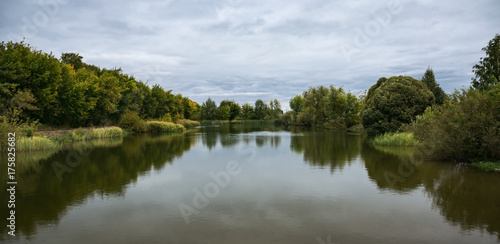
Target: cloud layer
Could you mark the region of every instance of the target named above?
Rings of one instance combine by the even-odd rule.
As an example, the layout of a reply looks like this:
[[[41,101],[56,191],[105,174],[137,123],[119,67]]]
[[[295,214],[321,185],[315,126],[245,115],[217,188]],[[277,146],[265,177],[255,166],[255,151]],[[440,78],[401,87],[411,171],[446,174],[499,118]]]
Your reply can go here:
[[[358,92],[366,90],[381,76],[408,75],[419,79],[429,65],[433,68],[438,81],[447,92],[470,84],[472,66],[485,54],[481,50],[498,32],[500,2],[495,0],[464,1],[433,1],[425,0],[403,1],[377,1],[277,0],[273,1],[257,0],[209,0],[131,1],[109,1],[87,0],[83,1],[51,0],[32,1],[22,0],[1,3],[0,32],[1,39],[18,41],[24,36],[27,42],[40,49],[58,56],[63,52],[79,52],[85,62],[107,68],[122,67],[123,71],[151,84],[156,83],[201,103],[209,97],[219,102],[224,99],[233,99],[240,103],[252,103],[259,98],[267,101],[278,98],[286,109],[290,97],[300,93],[311,86],[334,84]]]

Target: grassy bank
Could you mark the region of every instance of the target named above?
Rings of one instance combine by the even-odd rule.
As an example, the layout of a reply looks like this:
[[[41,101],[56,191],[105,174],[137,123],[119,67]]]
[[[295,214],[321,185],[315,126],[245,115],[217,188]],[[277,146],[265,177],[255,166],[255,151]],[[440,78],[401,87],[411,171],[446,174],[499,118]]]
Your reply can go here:
[[[35,135],[31,137],[20,137],[17,141],[15,150],[23,152],[44,151],[61,149],[63,144],[79,141],[85,141],[95,139],[112,138],[125,136],[125,131],[118,127],[114,127],[92,128],[82,128],[70,130],[63,130],[43,131],[35,133]]]
[[[386,134],[376,136],[373,140],[373,144],[377,146],[402,147],[407,147],[418,146],[419,142],[415,138],[413,134],[411,133],[384,133]]]
[[[201,123],[197,121],[189,120],[185,119],[181,119],[177,121],[177,124],[179,124],[185,127],[186,128],[191,128],[196,127],[201,125]]]
[[[146,133],[151,133],[155,134],[164,133],[179,132],[183,132],[185,131],[185,127],[183,125],[170,122],[154,121],[148,121],[144,124],[146,124]]]
[[[484,171],[499,172],[500,172],[500,162],[479,162],[475,163],[471,163],[470,166],[474,167]]]

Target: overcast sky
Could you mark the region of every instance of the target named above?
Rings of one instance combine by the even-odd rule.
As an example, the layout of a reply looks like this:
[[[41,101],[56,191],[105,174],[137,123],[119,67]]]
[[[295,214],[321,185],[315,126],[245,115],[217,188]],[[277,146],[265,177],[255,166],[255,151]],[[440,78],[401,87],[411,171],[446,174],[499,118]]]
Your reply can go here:
[[[310,86],[333,85],[357,92],[365,91],[381,76],[408,75],[420,79],[429,65],[434,69],[437,80],[446,92],[469,85],[472,74],[472,67],[485,54],[481,50],[500,30],[500,0],[453,0],[375,1],[371,0],[351,1],[305,0],[184,0],[144,1],[84,0],[80,1],[58,0],[27,0],[5,1],[0,2],[0,39],[19,41],[24,36],[28,43],[40,50],[51,52],[58,58],[62,52],[76,52],[84,57],[84,62],[106,68],[121,67],[123,71],[151,85],[156,83],[201,103],[209,97],[218,102],[224,99],[253,103],[259,98],[265,101],[276,98],[287,108],[290,97],[300,94]]]

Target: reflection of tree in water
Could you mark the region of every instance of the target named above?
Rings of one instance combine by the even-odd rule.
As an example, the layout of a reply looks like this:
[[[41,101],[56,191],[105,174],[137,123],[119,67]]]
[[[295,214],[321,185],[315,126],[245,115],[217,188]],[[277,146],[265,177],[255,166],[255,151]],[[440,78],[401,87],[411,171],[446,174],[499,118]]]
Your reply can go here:
[[[349,163],[358,157],[361,147],[362,137],[357,135],[349,135],[344,132],[332,131],[327,131],[323,132],[305,132],[301,135],[291,135],[291,150],[297,153],[302,153],[305,161],[314,166],[330,166],[331,172],[333,172],[336,168],[342,170],[347,163]]]
[[[405,148],[399,156],[397,152],[398,149],[393,149],[393,151],[385,150],[386,151],[377,150],[367,143],[365,143],[361,152],[361,156],[364,162],[369,178],[376,183],[379,189],[394,191],[398,193],[408,193],[422,185],[422,178],[426,175],[432,175],[436,173],[428,167],[417,167],[421,158],[416,156],[412,157],[417,154],[411,154],[407,153]]]
[[[419,150],[412,155],[405,152],[399,155],[395,153],[379,151],[366,145],[363,149],[361,154],[370,179],[375,182],[380,189],[393,191],[399,193],[408,193],[420,187],[424,187],[426,193],[432,199],[433,205],[449,223],[458,226],[463,230],[470,230],[479,229],[488,231],[491,235],[496,235],[500,238],[500,182],[500,175],[478,171],[468,168],[457,166],[451,163],[423,161]],[[401,174],[400,168],[408,163],[413,164],[413,171],[404,169]],[[388,179],[388,175],[393,177]]]
[[[155,137],[150,136],[125,138],[122,145],[105,148],[93,148],[88,156],[81,156],[81,162],[71,172],[67,172],[62,175],[64,181],[60,182],[52,167],[53,161],[65,164],[69,151],[61,151],[46,159],[41,160],[26,171],[17,173],[18,180],[16,196],[16,222],[16,234],[21,233],[28,236],[35,234],[38,225],[56,223],[63,216],[70,206],[79,205],[91,196],[116,196],[125,194],[126,185],[137,180],[138,176],[144,174],[153,168],[159,170],[176,158],[181,156],[195,144],[193,137],[182,135],[166,135]],[[7,204],[0,206],[0,217],[5,220],[8,212]],[[2,225],[0,229],[3,234],[0,238],[5,238],[7,232],[6,225]],[[8,199],[7,194],[1,194],[0,201],[7,203]],[[5,181],[2,181],[2,188],[6,189]],[[2,167],[0,174],[7,174]]]
[[[222,147],[230,147],[235,146],[242,141],[247,145],[254,141],[257,147],[263,147],[270,143],[271,147],[277,148],[281,143],[281,135],[272,134],[272,132],[281,130],[281,128],[270,125],[267,127],[261,127],[254,125],[239,125],[234,125],[215,126],[203,127],[201,130],[201,136],[202,144],[210,150],[216,146],[218,141],[219,141]]]
[[[456,168],[454,169],[441,170],[439,176],[435,179],[425,179],[425,188],[428,195],[432,198],[433,204],[448,221],[464,230],[468,230],[479,229],[484,230],[493,235],[497,235],[500,241],[500,175],[498,174],[479,172],[466,168]]]

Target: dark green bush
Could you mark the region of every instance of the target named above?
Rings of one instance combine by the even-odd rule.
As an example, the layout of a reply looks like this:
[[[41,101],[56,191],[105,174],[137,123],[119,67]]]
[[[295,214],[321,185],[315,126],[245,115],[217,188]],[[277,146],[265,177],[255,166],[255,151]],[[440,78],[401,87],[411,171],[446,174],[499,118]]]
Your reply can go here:
[[[464,162],[491,161],[496,161],[500,160],[500,86],[498,83],[493,89],[487,92],[483,92],[472,89],[457,91],[450,96],[450,101],[438,107],[428,108],[422,116],[418,116],[416,121],[404,129],[407,131],[412,131],[417,138],[425,144],[428,148],[432,148],[430,155],[436,158]]]
[[[411,123],[417,115],[422,114],[426,108],[434,103],[434,96],[430,90],[420,81],[408,76],[396,76],[388,79],[382,78],[368,91],[365,108],[362,114],[362,123],[368,135],[373,136],[383,134],[387,132],[395,132],[404,124]]]
[[[121,128],[126,130],[135,132],[137,133],[141,133],[146,132],[146,124],[141,118],[137,112],[133,111],[126,111],[121,117],[119,124]]]

